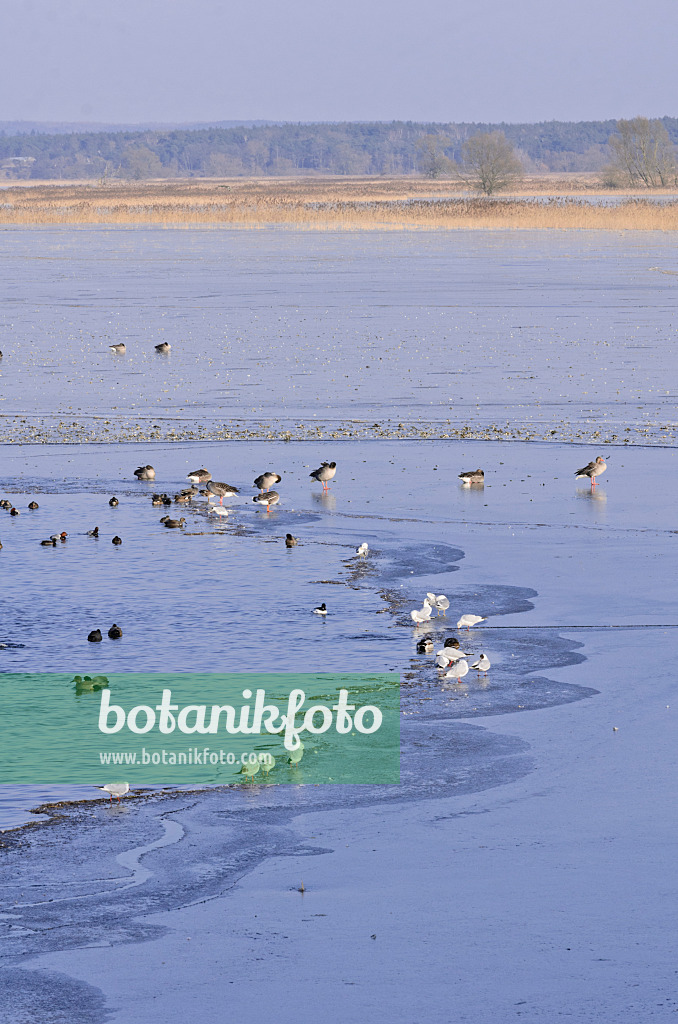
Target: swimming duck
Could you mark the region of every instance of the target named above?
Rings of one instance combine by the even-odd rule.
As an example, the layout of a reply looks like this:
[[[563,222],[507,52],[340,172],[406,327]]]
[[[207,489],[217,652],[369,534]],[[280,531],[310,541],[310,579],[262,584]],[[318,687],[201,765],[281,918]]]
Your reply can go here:
[[[191,499],[199,494],[199,490],[196,486],[192,486],[188,488],[184,488],[180,491],[180,495],[189,497]]]
[[[172,504],[172,500],[171,499],[168,495],[163,493],[161,497],[163,505],[168,506]]]
[[[298,544],[298,540],[292,535],[288,533],[285,539],[286,547],[290,548]]]
[[[416,644],[416,649],[418,653],[424,653],[429,654],[433,652],[434,646],[432,639],[428,638],[423,638]]]
[[[336,462],[323,462],[320,467],[309,474],[309,477],[322,484],[323,490],[327,490],[328,482],[333,479],[336,473]]]
[[[68,534],[63,530],[60,534],[55,534],[51,536],[51,540],[60,541],[65,544]]]
[[[181,517],[179,520],[167,518],[164,523],[165,527],[170,528],[182,528],[186,521],[184,517]]]
[[[210,495],[214,495],[220,498],[220,504],[223,504],[223,498],[232,496],[239,493],[238,488],[223,482],[216,482],[210,479],[207,483],[207,490]],[[212,500],[208,495],[208,501]]]
[[[175,494],[174,499],[174,503],[189,503],[191,499],[188,495],[183,494]]]
[[[155,346],[155,351],[161,354],[166,354],[170,352],[171,346],[168,342],[163,342]]]
[[[97,642],[102,642],[102,635],[100,629],[97,628],[89,633],[87,640],[94,643]]]
[[[153,495],[151,502],[152,506],[157,507],[163,505],[163,498],[159,495]]]
[[[37,502],[33,501],[31,501],[28,506],[29,511],[30,510],[35,510],[39,509],[39,506]]]
[[[113,624],[108,631],[108,637],[112,639],[118,639],[122,638],[123,633],[121,628],[117,624]]]
[[[481,468],[474,471],[463,472],[458,475],[464,485],[479,484],[484,483],[484,472]]]
[[[8,509],[12,507],[12,504],[8,499],[4,499],[0,501],[0,507],[5,508],[3,509]]]
[[[40,541],[41,546],[50,546],[57,547],[57,538],[51,538]]]
[[[111,349],[117,354],[122,355],[126,353],[126,347],[125,343],[118,343],[116,344],[112,344],[108,346]]]
[[[10,515],[13,516],[17,516],[20,514],[19,510],[14,507],[10,507]]]
[[[117,546],[122,544],[122,539],[118,536],[116,534],[112,540],[112,544]]]
[[[320,606],[313,609],[313,613],[320,616],[326,616],[328,613],[325,602],[323,602]]]
[[[91,537],[98,538],[99,534],[99,530],[98,526],[93,529],[89,531],[88,531],[87,535]]]
[[[154,480],[156,476],[156,472],[151,465],[148,465],[137,468],[134,473],[138,480]]]
[[[278,504],[280,500],[280,496],[278,492],[272,490],[268,490],[253,497],[253,502],[259,505],[266,505],[268,512],[270,506]]]
[[[188,478],[193,484],[206,483],[212,479],[211,473],[204,468],[188,473]]]
[[[259,491],[269,490],[272,485],[281,482],[282,477],[279,474],[269,471],[258,476],[254,481],[253,485],[261,490]]]
[[[119,504],[119,500],[115,496],[110,499],[108,503],[110,507],[117,507]]]
[[[469,614],[463,614],[457,623],[457,628],[467,628],[469,631],[472,626],[486,620],[485,618],[477,615]]]
[[[590,478],[592,488],[598,485],[595,478],[605,472],[607,466],[603,457],[599,456],[587,465],[576,471],[575,476],[577,479],[586,477]]]

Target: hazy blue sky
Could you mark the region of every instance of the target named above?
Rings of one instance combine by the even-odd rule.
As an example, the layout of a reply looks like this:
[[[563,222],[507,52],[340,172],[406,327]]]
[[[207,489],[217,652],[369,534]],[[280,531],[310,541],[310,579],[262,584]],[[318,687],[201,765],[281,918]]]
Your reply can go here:
[[[0,5],[0,119],[130,122],[239,119],[310,120],[353,120],[524,121],[670,115],[678,115],[676,39],[678,0],[518,0],[474,0],[457,3],[446,0],[381,0],[134,0],[4,0]]]

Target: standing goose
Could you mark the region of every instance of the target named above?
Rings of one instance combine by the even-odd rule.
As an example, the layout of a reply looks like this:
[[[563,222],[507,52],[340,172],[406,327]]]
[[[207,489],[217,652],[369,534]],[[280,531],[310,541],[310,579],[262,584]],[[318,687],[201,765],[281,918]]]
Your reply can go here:
[[[126,347],[125,343],[118,343],[116,344],[112,344],[108,346],[111,349],[117,354],[122,355],[126,354]]]
[[[322,484],[323,490],[328,490],[327,483],[333,479],[336,473],[336,462],[323,462],[320,467],[309,474],[310,478],[311,478]]]
[[[133,472],[139,481],[148,480],[154,480],[156,476],[156,472],[151,465],[146,465],[138,468]]]
[[[254,481],[253,486],[258,488],[262,492],[270,489],[272,485],[281,482],[282,477],[279,474],[269,471],[258,476]]]
[[[576,471],[575,475],[576,479],[583,478],[590,478],[592,488],[598,485],[595,478],[604,473],[607,467],[604,459],[601,455],[587,465]]]
[[[211,499],[208,495],[214,495],[220,498],[219,504],[223,504],[223,498],[232,496],[239,493],[239,490],[231,485],[221,482],[216,482],[210,479],[207,483],[208,499],[208,503]]]
[[[253,502],[259,505],[266,505],[267,511],[269,511],[270,506],[278,504],[280,500],[280,496],[278,492],[270,490],[271,491],[265,491],[253,497]]]

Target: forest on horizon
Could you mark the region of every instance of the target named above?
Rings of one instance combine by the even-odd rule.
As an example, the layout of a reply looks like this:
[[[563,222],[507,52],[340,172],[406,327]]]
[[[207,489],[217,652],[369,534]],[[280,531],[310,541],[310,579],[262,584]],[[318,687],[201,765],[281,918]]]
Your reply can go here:
[[[617,132],[617,120],[575,122],[546,121],[538,124],[473,124],[406,122],[290,123],[257,123],[220,127],[156,128],[92,131],[17,132],[15,126],[0,128],[0,178],[17,180],[130,178],[139,180],[157,178],[324,175],[406,176],[422,174],[422,137],[437,135],[441,152],[452,161],[459,161],[464,142],[479,132],[502,131],[514,148],[526,172],[594,172],[602,170],[610,161],[609,139]],[[678,118],[660,118],[673,145],[678,144]]]

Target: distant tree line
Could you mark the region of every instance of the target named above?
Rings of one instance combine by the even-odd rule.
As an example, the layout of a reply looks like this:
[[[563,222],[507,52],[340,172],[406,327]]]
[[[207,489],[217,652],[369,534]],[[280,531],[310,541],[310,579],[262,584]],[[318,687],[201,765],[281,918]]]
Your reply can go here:
[[[500,137],[505,140],[504,163],[510,156],[525,172],[601,171],[612,184],[674,182],[674,149],[678,140],[678,119],[666,117],[657,122],[638,117],[632,121],[548,122],[533,125],[429,124],[411,122],[312,124],[268,124],[222,128],[0,135],[0,175],[6,178],[60,179],[228,177],[235,176],[350,175],[445,175],[452,167],[463,168],[474,148],[481,149],[477,136],[492,136],[498,146]],[[631,133],[631,144],[625,126],[643,122],[648,131]],[[647,174],[647,157],[653,169]]]

